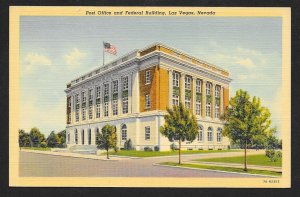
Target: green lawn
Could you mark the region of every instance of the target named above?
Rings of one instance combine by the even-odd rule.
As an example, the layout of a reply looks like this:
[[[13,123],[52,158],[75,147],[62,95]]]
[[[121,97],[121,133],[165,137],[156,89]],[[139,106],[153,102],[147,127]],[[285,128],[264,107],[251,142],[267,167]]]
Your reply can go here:
[[[120,150],[117,152],[110,152],[110,155],[126,156],[137,157],[148,157],[163,156],[167,156],[178,155],[178,150],[174,151],[145,151],[127,150]],[[184,154],[198,154],[211,153],[230,152],[237,152],[242,150],[182,150],[181,153]],[[101,154],[105,154],[107,153],[103,153]]]
[[[280,172],[276,172],[264,170],[260,170],[248,169],[248,171],[246,172],[241,168],[230,167],[214,166],[205,165],[199,164],[179,164],[175,162],[164,162],[159,164],[165,165],[182,167],[186,167],[202,169],[216,170],[232,172],[245,173],[254,174],[265,175],[276,176],[280,176],[283,174]]]
[[[21,149],[33,150],[46,151],[51,151],[51,148],[45,147],[47,148],[37,147],[22,147]]]
[[[247,164],[252,165],[271,166],[281,167],[282,165],[282,161],[281,157],[278,161],[274,162],[273,162],[263,154],[260,154],[256,155],[251,155],[247,156]],[[238,156],[234,157],[226,157],[218,158],[202,159],[194,160],[197,161],[216,162],[229,163],[236,163],[243,164],[244,162],[244,156]]]

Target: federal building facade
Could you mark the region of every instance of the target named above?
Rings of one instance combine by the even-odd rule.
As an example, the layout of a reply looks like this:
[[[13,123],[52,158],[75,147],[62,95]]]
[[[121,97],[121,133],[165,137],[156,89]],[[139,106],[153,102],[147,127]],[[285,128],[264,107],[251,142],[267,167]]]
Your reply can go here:
[[[160,133],[160,128],[164,123],[164,116],[166,112],[166,108],[183,102],[186,108],[190,109],[196,116],[199,126],[199,132],[197,138],[192,142],[182,142],[182,149],[226,149],[230,143],[228,139],[222,136],[223,123],[219,118],[229,103],[229,84],[231,80],[227,71],[162,44],[157,43],[143,49],[133,51],[114,61],[79,77],[67,84],[66,92],[67,96],[66,121],[66,139],[68,147],[85,146],[96,147],[95,143],[97,132],[101,132],[102,127],[107,124],[114,125],[117,130],[118,147],[122,148],[126,140],[131,139],[136,150],[142,150],[146,147],[158,146],[160,150],[169,150],[171,142]]]

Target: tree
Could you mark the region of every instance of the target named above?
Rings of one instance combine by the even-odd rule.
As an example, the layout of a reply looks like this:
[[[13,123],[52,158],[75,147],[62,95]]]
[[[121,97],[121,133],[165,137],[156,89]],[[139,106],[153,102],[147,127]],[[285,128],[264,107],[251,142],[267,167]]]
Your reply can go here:
[[[231,98],[229,102],[229,106],[226,110],[222,118],[225,122],[224,128],[223,135],[229,137],[234,143],[238,144],[242,147],[244,147],[244,171],[247,171],[247,148],[254,140],[257,144],[259,142],[263,143],[265,141],[266,137],[272,135],[276,129],[270,127],[271,122],[270,117],[270,113],[268,109],[260,105],[260,99],[255,97],[254,96],[251,102],[250,96],[247,92],[242,90],[238,90],[233,98]],[[256,140],[260,138],[262,140]]]
[[[35,128],[32,128],[29,134],[31,143],[31,146],[35,147],[39,147],[41,142],[44,141],[45,141],[45,139],[44,135],[40,132],[38,128],[34,127]]]
[[[133,150],[133,147],[131,139],[129,139],[125,141],[124,145],[124,149],[127,150]]]
[[[179,144],[179,164],[181,164],[181,142],[183,142],[187,140],[192,142],[196,137],[198,133],[198,123],[197,123],[195,115],[192,114],[190,110],[186,109],[185,108],[184,106],[180,101],[179,106],[174,105],[172,109],[168,108],[167,109],[168,114],[164,115],[165,123],[160,129],[160,132],[169,139],[170,142],[173,142],[174,140],[178,140]]]
[[[21,150],[21,147],[29,147],[30,145],[30,138],[29,134],[24,131],[23,129],[19,129],[19,146]]]
[[[56,147],[60,144],[60,140],[59,136],[54,132],[56,131],[52,131],[49,135],[46,141],[47,143],[47,147]]]
[[[117,150],[117,138],[116,127],[111,125],[106,124],[101,130],[101,133],[98,133],[97,136],[96,140],[97,148],[106,150],[107,152],[107,159],[109,159],[109,155],[108,151],[113,148],[116,152]]]
[[[59,147],[65,147],[66,145],[66,130],[63,130],[58,133],[57,134],[60,140]]]

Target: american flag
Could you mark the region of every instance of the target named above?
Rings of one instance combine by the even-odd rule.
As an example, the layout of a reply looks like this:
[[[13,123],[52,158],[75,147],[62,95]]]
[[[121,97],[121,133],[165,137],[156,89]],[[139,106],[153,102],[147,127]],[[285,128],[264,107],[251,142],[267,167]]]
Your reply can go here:
[[[105,42],[103,43],[104,47],[106,53],[107,52],[111,54],[116,55],[117,54],[117,50],[116,46],[113,45],[109,43]]]

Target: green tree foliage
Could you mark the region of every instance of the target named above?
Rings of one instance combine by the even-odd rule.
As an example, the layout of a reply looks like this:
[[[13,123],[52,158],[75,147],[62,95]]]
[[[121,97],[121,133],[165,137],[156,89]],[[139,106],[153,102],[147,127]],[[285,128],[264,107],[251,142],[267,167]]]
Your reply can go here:
[[[266,142],[266,151],[265,153],[268,158],[272,161],[275,162],[282,157],[282,155],[281,151],[277,151],[275,150],[281,148],[280,142],[281,144],[281,142],[276,136],[272,135],[270,136],[268,136]]]
[[[174,105],[172,109],[168,108],[167,107],[167,111],[168,113],[164,116],[165,122],[165,124],[160,128],[160,132],[165,136],[171,141],[178,140],[179,146],[179,164],[181,164],[181,142],[184,142],[185,140],[190,141],[192,142],[196,137],[198,133],[198,126],[195,115],[192,114],[190,110],[186,109],[185,108],[184,106],[180,101],[179,106]]]
[[[52,148],[57,147],[58,147],[58,146],[61,142],[60,143],[60,139],[58,135],[58,134],[55,133],[55,131],[52,131],[49,135],[46,141],[47,142],[47,146]]]
[[[21,150],[21,147],[29,147],[31,145],[30,142],[30,138],[29,134],[24,131],[25,130],[19,129],[19,146]]]
[[[225,111],[224,116],[222,117],[225,122],[224,128],[223,135],[228,137],[234,142],[232,143],[239,144],[242,148],[243,146],[245,151],[244,156],[244,170],[247,171],[247,149],[249,145],[255,141],[257,143],[264,143],[266,138],[274,133],[275,129],[270,127],[271,123],[270,116],[271,115],[268,109],[260,105],[260,99],[255,97],[251,99],[249,94],[245,91],[241,90],[238,90],[235,96],[230,99],[229,106]]]
[[[109,159],[109,152],[108,154],[109,149],[115,149],[113,150],[117,151],[117,138],[116,127],[111,125],[106,124],[101,130],[101,132],[97,134],[97,141],[96,139],[97,148],[106,150],[107,152],[107,159]]]
[[[31,146],[36,147],[40,147],[41,142],[45,141],[45,139],[44,135],[40,132],[38,128],[34,127],[35,128],[32,128],[29,134],[31,143]]]
[[[124,145],[124,149],[127,150],[133,150],[133,147],[131,139],[129,139],[125,141]]]
[[[57,134],[60,140],[60,144],[59,142],[58,147],[66,147],[66,130],[63,130],[61,131]]]

